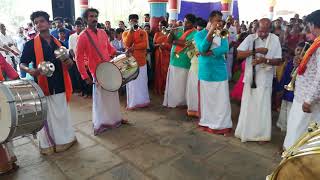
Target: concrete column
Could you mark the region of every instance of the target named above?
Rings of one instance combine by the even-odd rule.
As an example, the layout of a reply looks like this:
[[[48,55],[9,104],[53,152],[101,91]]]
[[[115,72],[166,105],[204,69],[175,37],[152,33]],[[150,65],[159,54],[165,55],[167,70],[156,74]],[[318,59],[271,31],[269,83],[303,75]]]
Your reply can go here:
[[[221,11],[223,15],[223,19],[225,20],[229,15],[232,15],[233,7],[233,0],[221,0]]]
[[[80,16],[82,16],[82,15],[87,8],[88,10],[89,4],[89,0],[79,0],[80,4]]]
[[[167,10],[166,12],[167,4],[168,0],[148,0],[148,1],[150,4],[150,22],[151,30],[154,32],[158,30],[158,25],[160,21],[165,20],[166,14]]]
[[[178,19],[178,10],[179,12],[178,8],[179,10],[178,5],[178,0],[171,0],[167,1],[170,3],[168,5],[169,9],[168,7],[169,17],[169,23],[174,24],[175,24]]]

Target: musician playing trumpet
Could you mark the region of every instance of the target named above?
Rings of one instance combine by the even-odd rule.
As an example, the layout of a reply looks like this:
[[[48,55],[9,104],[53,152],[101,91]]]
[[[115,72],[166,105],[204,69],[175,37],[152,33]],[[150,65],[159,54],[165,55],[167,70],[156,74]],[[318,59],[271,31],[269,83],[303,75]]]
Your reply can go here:
[[[311,32],[313,34],[317,37],[312,44],[303,57],[298,59],[297,62],[301,61],[298,67],[297,71],[297,75],[294,92],[294,97],[291,109],[289,114],[287,128],[287,132],[286,137],[284,143],[284,148],[288,149],[298,140],[301,135],[307,131],[308,124],[313,120],[319,123],[320,121],[320,47],[320,10],[317,10],[308,15],[306,19]]]
[[[235,136],[241,139],[242,142],[251,141],[258,141],[262,143],[271,140],[271,104],[272,84],[274,72],[274,68],[263,68],[262,65],[273,66],[280,65],[282,62],[282,56],[281,45],[278,37],[274,34],[270,33],[271,27],[271,20],[264,18],[259,21],[259,26],[256,34],[251,34],[242,42],[238,48],[238,59],[246,59],[246,67],[244,77],[244,86],[240,113],[237,127],[235,131]],[[257,57],[254,60],[253,57]]]
[[[221,134],[227,136],[229,136],[232,129],[231,113],[231,109],[229,97],[228,75],[225,54],[229,51],[228,38],[226,37],[221,37],[220,34],[222,27],[222,13],[219,11],[212,11],[209,16],[209,21],[206,28],[196,34],[195,37],[196,46],[200,54],[198,58],[199,63],[198,76],[200,83],[200,109],[200,119],[199,126],[205,131],[216,134]]]
[[[173,28],[170,33],[168,38],[168,42],[172,44],[172,47],[170,57],[170,63],[168,71],[164,99],[163,106],[174,108],[178,106],[182,106],[186,105],[186,90],[188,74],[191,64],[191,59],[188,55],[189,47],[192,46],[192,41],[196,32],[194,25],[196,21],[195,15],[191,14],[187,14],[184,19],[183,27]]]

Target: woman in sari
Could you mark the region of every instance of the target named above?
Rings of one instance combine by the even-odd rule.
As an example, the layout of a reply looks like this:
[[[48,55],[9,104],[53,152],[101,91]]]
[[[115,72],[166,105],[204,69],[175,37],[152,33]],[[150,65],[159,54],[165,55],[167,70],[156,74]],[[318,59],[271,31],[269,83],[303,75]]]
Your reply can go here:
[[[159,32],[156,32],[154,37],[155,57],[155,79],[154,83],[155,93],[160,95],[164,94],[166,83],[167,74],[169,65],[170,58],[171,44],[168,43],[168,38],[167,36],[164,32],[160,31],[165,28],[167,28],[168,24],[165,20],[159,22]]]

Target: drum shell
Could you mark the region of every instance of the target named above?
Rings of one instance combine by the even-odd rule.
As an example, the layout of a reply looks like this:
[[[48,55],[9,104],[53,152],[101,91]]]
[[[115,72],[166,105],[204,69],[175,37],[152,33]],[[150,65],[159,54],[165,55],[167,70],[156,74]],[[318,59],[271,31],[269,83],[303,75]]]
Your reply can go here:
[[[3,94],[5,94],[10,110],[11,125],[9,133],[7,137],[0,137],[0,144],[11,140],[16,137],[25,135],[34,134],[42,129],[45,120],[47,115],[47,104],[46,99],[40,87],[33,81],[19,80],[13,81],[6,81],[2,83],[0,88]]]

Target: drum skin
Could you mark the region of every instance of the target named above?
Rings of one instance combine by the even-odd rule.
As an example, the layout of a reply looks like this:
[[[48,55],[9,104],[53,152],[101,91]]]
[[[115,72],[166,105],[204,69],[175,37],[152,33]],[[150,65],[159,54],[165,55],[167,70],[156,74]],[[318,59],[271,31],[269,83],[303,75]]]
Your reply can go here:
[[[0,115],[0,124],[5,124],[10,126],[1,126],[2,134],[0,131],[0,144],[11,140],[16,137],[25,135],[34,134],[41,130],[47,117],[47,104],[46,99],[41,89],[35,82],[26,80],[15,80],[13,81],[5,81],[0,84],[1,105],[6,107],[8,109],[5,115],[4,113]]]
[[[108,91],[113,92],[118,91],[121,87],[125,85],[129,82],[137,78],[139,74],[139,66],[134,57],[132,56],[127,57],[126,55],[120,55],[115,58],[109,62],[105,62],[101,63],[98,65],[95,73],[98,84],[104,89]]]

